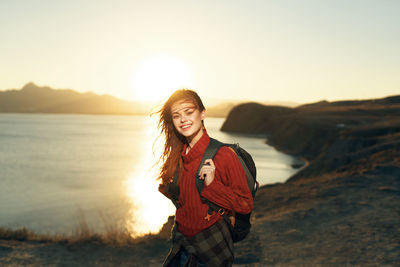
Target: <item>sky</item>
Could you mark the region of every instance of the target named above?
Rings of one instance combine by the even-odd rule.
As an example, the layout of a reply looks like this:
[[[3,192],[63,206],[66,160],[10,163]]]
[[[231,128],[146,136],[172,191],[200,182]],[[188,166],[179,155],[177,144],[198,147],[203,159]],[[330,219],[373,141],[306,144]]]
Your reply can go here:
[[[197,91],[203,99],[266,101],[287,101],[301,103],[328,100],[379,98],[400,93],[400,1],[396,0],[232,0],[138,1],[128,0],[0,0],[0,90],[17,89],[29,82],[55,88],[68,88],[83,92],[90,91],[100,94],[108,94],[128,100],[148,100],[161,101],[178,88],[189,88]]]

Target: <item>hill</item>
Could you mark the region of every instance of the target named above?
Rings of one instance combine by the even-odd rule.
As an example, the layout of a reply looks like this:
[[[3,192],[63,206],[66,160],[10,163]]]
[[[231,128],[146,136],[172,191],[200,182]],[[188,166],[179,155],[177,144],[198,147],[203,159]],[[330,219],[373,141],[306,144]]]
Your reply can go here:
[[[253,230],[248,239],[237,245],[238,258],[247,263],[261,264],[265,266],[341,266],[345,265],[368,266],[395,266],[400,260],[400,215],[399,211],[400,195],[400,96],[361,101],[318,102],[293,108],[274,106],[265,106],[255,103],[248,103],[235,107],[229,115],[222,128],[225,131],[266,135],[268,143],[285,152],[302,157],[309,163],[285,183],[262,187],[257,194],[253,216]]]
[[[70,89],[53,89],[49,87],[40,87],[32,83],[28,83],[20,90],[9,90],[0,92],[0,112],[17,113],[67,113],[90,114],[149,114],[149,108],[142,104],[121,100],[109,95],[98,95],[90,92],[84,93],[80,93]]]
[[[80,93],[71,89],[54,89],[48,86],[40,87],[31,82],[19,89],[13,89],[0,91],[0,113],[65,113],[88,114],[102,114],[125,115],[148,115],[157,110],[157,104],[151,103],[134,102],[119,99],[110,95],[98,95],[91,92]],[[212,117],[226,117],[232,108],[241,103],[238,101],[220,101],[213,101],[213,105],[207,106],[207,116]],[[294,105],[294,103],[286,102],[282,104]]]

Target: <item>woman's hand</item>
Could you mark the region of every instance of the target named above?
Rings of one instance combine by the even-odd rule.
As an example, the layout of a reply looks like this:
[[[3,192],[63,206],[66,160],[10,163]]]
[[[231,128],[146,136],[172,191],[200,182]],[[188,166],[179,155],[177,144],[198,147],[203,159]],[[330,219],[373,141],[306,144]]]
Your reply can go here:
[[[216,169],[212,159],[209,159],[205,160],[204,164],[200,170],[199,177],[200,175],[200,179],[203,179],[205,183],[206,187],[207,186],[214,180],[215,176],[215,169]]]

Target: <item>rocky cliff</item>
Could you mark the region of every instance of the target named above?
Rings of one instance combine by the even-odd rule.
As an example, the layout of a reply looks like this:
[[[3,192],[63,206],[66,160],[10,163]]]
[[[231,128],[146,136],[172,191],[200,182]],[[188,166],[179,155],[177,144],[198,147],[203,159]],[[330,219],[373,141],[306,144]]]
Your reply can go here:
[[[270,266],[309,266],[320,265],[395,266],[400,260],[400,135],[400,95],[387,98],[361,101],[320,102],[293,108],[286,108],[275,106],[264,106],[254,103],[243,104],[233,109],[221,130],[242,133],[266,134],[268,143],[287,153],[303,157],[308,161],[308,165],[292,177],[286,183],[266,186],[260,189],[256,197],[253,218],[253,230],[248,239],[237,245],[237,261],[253,265],[260,264]]]

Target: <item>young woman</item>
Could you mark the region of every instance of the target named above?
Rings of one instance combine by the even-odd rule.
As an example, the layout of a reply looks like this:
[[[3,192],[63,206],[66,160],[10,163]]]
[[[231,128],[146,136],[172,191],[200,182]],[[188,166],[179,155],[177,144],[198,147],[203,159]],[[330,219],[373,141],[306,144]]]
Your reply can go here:
[[[199,177],[204,180],[204,188],[200,195],[195,182],[197,171],[201,163],[202,157],[210,140],[204,125],[204,121],[206,113],[204,105],[197,93],[191,90],[182,89],[173,93],[165,103],[160,111],[159,127],[165,138],[163,153],[161,157],[162,166],[160,172],[161,183],[158,190],[171,199],[178,191],[178,198],[174,202],[177,207],[175,218],[175,224],[172,234],[172,247],[165,261],[163,266],[231,266],[233,261],[233,244],[228,224],[223,218],[223,213],[248,213],[252,210],[253,202],[251,194],[248,188],[245,173],[235,152],[229,148],[224,146],[220,148],[214,158],[206,160],[199,173]],[[203,197],[225,209],[221,212],[209,212],[209,207],[202,199]],[[178,178],[177,182],[173,182],[175,174]]]

